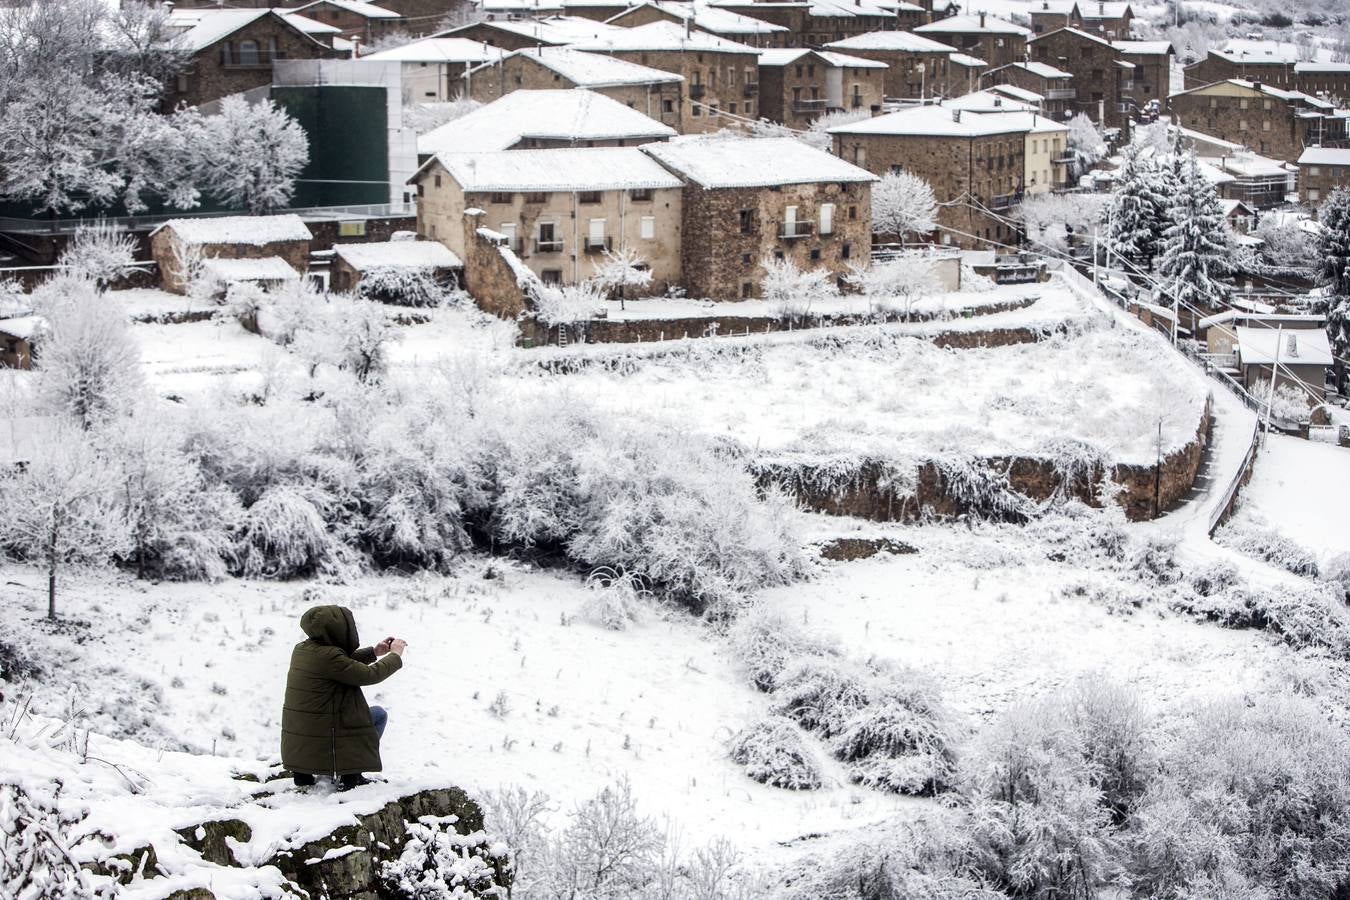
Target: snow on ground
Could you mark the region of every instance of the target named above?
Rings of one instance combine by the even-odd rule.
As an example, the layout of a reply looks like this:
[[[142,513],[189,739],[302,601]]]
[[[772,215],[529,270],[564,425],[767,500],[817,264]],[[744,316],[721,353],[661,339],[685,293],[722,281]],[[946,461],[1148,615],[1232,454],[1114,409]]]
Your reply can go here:
[[[1282,534],[1323,558],[1350,551],[1350,449],[1275,434],[1267,436],[1250,481],[1242,493],[1242,511],[1259,516]]]
[[[156,288],[136,288],[111,292],[108,297],[123,307],[132,319],[149,321],[164,317],[193,313],[201,313],[219,310],[219,305],[215,301],[195,299]]]
[[[171,324],[135,324],[131,334],[140,342],[145,374],[151,386],[160,394],[184,394],[208,390],[223,384],[222,375],[232,379],[241,374],[252,376],[279,366],[299,368],[284,352],[269,340],[247,331],[234,319],[215,319],[198,322]]]
[[[605,304],[606,318],[615,321],[637,321],[655,319],[730,317],[778,317],[778,306],[770,301],[755,299],[727,303],[703,299],[653,297],[621,302],[608,300]],[[1018,303],[1023,295],[1035,292],[1024,289],[1012,289],[1003,291],[945,293],[916,300],[910,310],[913,317],[945,319],[955,316],[985,314]],[[809,312],[814,316],[866,316],[873,313],[876,300],[860,294],[843,294],[812,301]]]

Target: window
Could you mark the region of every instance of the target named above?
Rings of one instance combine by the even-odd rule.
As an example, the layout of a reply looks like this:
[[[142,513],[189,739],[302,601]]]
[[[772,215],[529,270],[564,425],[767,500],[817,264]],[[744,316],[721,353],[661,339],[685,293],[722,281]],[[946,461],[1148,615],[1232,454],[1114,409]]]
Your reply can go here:
[[[539,222],[538,227],[538,232],[536,252],[556,252],[562,250],[562,242],[558,239],[556,224],[552,222]]]
[[[804,69],[802,65],[799,64],[795,66],[795,73],[798,78],[802,78]]]
[[[345,221],[339,223],[339,237],[362,237],[366,235],[366,220],[356,220],[354,221]]]
[[[1101,82],[1104,78],[1104,70],[1099,68],[1091,70],[1091,80]]]
[[[442,185],[442,179],[440,174],[436,174],[434,177],[434,186],[439,189]]]
[[[1244,118],[1240,118],[1238,125],[1239,130],[1244,131],[1248,130],[1248,120]]]
[[[559,285],[562,281],[562,273],[560,269],[545,269],[541,271],[540,279],[544,284],[553,285]]]
[[[424,196],[424,186],[421,182],[417,186],[417,194],[420,198]]]
[[[1263,109],[1268,110],[1273,109],[1273,103],[1271,100],[1267,99],[1263,101]]]
[[[1311,166],[1308,170],[1308,175],[1314,177],[1320,176],[1320,167],[1316,166]]]
[[[1217,98],[1211,97],[1209,100],[1209,108],[1212,110],[1218,108],[1218,102]]]
[[[825,203],[821,205],[819,214],[820,222],[820,235],[829,235],[833,233],[833,221],[835,205],[832,203]]]
[[[1262,131],[1271,131],[1272,127],[1272,122],[1268,119],[1264,119],[1262,125]]]
[[[774,251],[774,258],[777,260],[784,260],[784,253],[781,249]]]
[[[651,189],[635,189],[630,192],[630,199],[635,202],[651,202],[653,194]]]
[[[1245,110],[1249,108],[1249,101],[1246,97],[1239,100],[1239,109]]]
[[[809,252],[809,257],[811,261],[818,261],[821,257],[821,252],[819,248],[814,248]]]
[[[185,93],[188,89],[188,77],[184,74],[179,74],[176,79],[177,87],[177,91],[180,93]]]
[[[606,219],[602,218],[593,218],[588,221],[587,242],[588,248],[595,249],[600,249],[606,247]]]
[[[735,101],[728,104],[728,110],[730,114],[735,115],[738,110],[738,105]]]
[[[597,191],[581,191],[578,195],[578,202],[582,204],[599,204],[601,201],[601,192]]]
[[[508,246],[515,248],[517,245],[516,238],[518,225],[513,222],[511,223],[504,223],[500,226],[499,231],[502,235],[506,237],[508,241]]]
[[[841,251],[841,258],[846,260],[851,258],[851,244],[847,243],[843,243]]]
[[[662,99],[662,109],[663,113],[673,113],[674,107],[673,100],[669,99]]]
[[[741,234],[748,234],[752,233],[753,227],[753,210],[744,209],[739,211],[739,229]]]
[[[511,204],[513,200],[513,193],[507,192],[494,191],[491,194],[490,202],[494,204]]]
[[[701,117],[701,107],[696,103],[691,103],[691,117]]]
[[[547,194],[543,192],[527,192],[524,196],[525,203],[540,204],[547,202]]]
[[[259,46],[257,42],[252,40],[244,40],[239,43],[239,65],[259,65],[260,61],[260,57]]]
[[[848,219],[851,221],[857,221],[857,205],[852,205],[848,207]]]
[[[751,262],[751,254],[742,254],[742,263],[748,266]]]
[[[646,240],[655,240],[655,216],[642,216],[640,219],[640,238]]]
[[[1320,200],[1320,191],[1316,189],[1311,189],[1307,191],[1307,197],[1308,201],[1315,202]]]
[[[748,299],[752,297],[753,293],[753,283],[748,281],[742,281],[740,288],[740,295],[742,299]]]
[[[753,101],[746,101],[745,106],[745,116],[753,116],[754,112],[753,105],[754,107]]]

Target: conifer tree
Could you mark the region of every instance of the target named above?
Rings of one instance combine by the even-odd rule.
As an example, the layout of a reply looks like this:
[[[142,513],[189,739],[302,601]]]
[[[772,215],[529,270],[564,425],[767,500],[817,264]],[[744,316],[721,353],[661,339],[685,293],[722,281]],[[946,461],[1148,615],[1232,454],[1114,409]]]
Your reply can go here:
[[[1159,270],[1164,280],[1165,298],[1183,305],[1208,307],[1227,290],[1218,278],[1229,270],[1229,244],[1222,210],[1214,186],[1203,176],[1193,155],[1187,153],[1180,167],[1180,181],[1168,212],[1168,226],[1164,232],[1164,244]]]
[[[1130,144],[1123,152],[1124,161],[1120,170],[1108,217],[1107,243],[1112,252],[1149,269],[1153,259],[1159,254],[1169,200],[1168,181],[1162,167],[1150,151]]]
[[[1350,190],[1338,187],[1319,208],[1319,221],[1322,227],[1319,243],[1321,261],[1319,267],[1319,281],[1329,290],[1326,302],[1327,328],[1333,352],[1338,361],[1350,357]],[[1345,374],[1345,363],[1337,361],[1336,370],[1339,381]]]

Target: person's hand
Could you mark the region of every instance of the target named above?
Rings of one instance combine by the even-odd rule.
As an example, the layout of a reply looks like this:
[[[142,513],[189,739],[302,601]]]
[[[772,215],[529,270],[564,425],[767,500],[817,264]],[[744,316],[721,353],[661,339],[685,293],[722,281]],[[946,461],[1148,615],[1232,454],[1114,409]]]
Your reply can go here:
[[[374,646],[374,651],[377,656],[382,656],[390,652],[392,644],[395,639],[391,636],[384,639]]]
[[[390,645],[390,652],[402,657],[407,645],[406,641],[399,639],[392,639]]]

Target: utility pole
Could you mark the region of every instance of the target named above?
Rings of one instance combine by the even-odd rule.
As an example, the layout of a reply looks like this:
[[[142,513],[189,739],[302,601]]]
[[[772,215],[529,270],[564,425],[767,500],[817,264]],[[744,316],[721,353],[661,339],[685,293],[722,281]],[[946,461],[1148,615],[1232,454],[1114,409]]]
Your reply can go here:
[[[1270,418],[1272,413],[1273,401],[1278,370],[1282,337],[1282,324],[1277,329],[1277,333],[1275,349],[1271,371],[1271,380],[1268,392],[1265,416],[1265,431],[1268,432],[1270,427]]]

